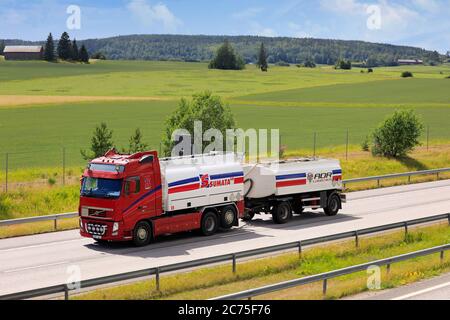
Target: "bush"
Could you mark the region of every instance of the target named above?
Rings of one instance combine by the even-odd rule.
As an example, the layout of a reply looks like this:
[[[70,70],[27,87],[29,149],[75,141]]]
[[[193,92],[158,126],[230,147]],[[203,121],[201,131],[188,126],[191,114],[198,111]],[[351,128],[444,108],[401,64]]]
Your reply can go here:
[[[94,53],[91,57],[93,59],[102,60],[106,60],[106,56],[102,53],[100,52],[96,52],[98,53]]]
[[[361,147],[363,151],[368,152],[370,150],[369,141],[369,136],[366,136],[362,143],[361,142]]]
[[[286,62],[282,61],[278,62],[275,64],[278,66],[286,67],[290,67],[290,64]]]
[[[336,65],[335,69],[350,70],[352,69],[352,64],[350,60],[339,60]]]
[[[390,117],[385,120],[373,133],[373,142],[372,151],[373,155],[392,157],[400,157],[404,156],[409,152],[413,150],[416,146],[420,145],[419,138],[423,131],[424,127],[417,115],[411,110],[403,110],[401,111],[397,111]]]
[[[413,77],[413,76],[412,72],[406,71],[404,72],[402,72],[401,77],[406,78]]]
[[[303,65],[304,67],[309,68],[316,68],[316,64],[311,60],[307,60]]]
[[[369,68],[368,71],[368,73],[372,73],[375,71],[371,68]]]

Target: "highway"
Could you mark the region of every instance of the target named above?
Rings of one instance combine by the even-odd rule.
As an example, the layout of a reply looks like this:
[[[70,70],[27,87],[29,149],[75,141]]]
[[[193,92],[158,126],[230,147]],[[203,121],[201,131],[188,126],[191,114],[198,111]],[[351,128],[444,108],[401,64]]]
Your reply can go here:
[[[450,300],[450,274],[444,274],[444,275],[421,281],[408,285],[392,289],[380,291],[374,291],[357,295],[355,296],[344,299],[345,300]]]
[[[242,223],[240,227],[208,238],[202,237],[194,233],[168,236],[160,238],[150,246],[143,248],[136,248],[124,243],[99,246],[93,240],[81,238],[76,230],[0,240],[0,295],[65,283],[72,275],[69,271],[79,270],[82,279],[87,279],[212,256],[284,243],[380,225],[450,212],[450,179],[441,181],[357,192],[348,195],[348,200],[339,216],[327,217],[321,211],[316,213],[308,212],[301,216],[296,216],[293,221],[285,225],[274,225],[270,216],[256,216],[254,221],[247,224]]]

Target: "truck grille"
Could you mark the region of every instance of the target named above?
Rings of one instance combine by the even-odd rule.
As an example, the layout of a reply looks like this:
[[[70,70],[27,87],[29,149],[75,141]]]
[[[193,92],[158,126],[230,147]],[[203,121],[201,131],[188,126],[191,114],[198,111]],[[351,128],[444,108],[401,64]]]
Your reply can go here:
[[[92,235],[103,236],[106,234],[107,227],[106,225],[98,224],[93,224],[89,223],[88,225],[87,223],[87,232]]]

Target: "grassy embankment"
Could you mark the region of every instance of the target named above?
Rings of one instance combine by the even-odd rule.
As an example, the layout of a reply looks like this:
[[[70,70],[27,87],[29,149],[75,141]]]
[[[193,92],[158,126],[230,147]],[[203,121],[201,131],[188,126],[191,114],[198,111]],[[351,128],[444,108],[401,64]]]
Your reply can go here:
[[[130,299],[175,299],[179,300],[200,299],[206,299],[279,282],[321,273],[350,266],[449,243],[450,239],[450,228],[447,224],[443,224],[412,229],[406,237],[402,231],[364,238],[357,249],[353,241],[325,245],[308,249],[299,257],[297,253],[284,254],[277,256],[239,263],[237,267],[237,274],[234,276],[229,265],[205,268],[189,272],[161,277],[161,292],[156,291],[154,280],[143,281],[136,283],[98,290],[75,297],[75,299],[99,299],[103,300]],[[322,297],[322,283],[316,283],[257,297],[263,299],[336,299],[362,292],[367,291],[367,272],[360,272],[329,280],[328,285],[329,290],[326,297]],[[392,265],[390,273],[386,274],[386,269],[382,268],[381,283],[381,289],[392,288],[450,271],[450,256],[446,254],[442,263],[438,254],[414,259]]]

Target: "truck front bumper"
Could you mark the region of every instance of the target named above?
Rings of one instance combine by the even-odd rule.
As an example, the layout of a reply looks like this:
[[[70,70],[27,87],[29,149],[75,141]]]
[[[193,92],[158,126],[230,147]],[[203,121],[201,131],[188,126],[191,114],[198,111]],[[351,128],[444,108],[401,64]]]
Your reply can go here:
[[[91,219],[83,217],[80,220],[80,235],[87,238],[91,238],[96,240],[111,241],[124,241],[131,240],[131,236],[124,231],[122,222],[105,221],[101,220]]]

